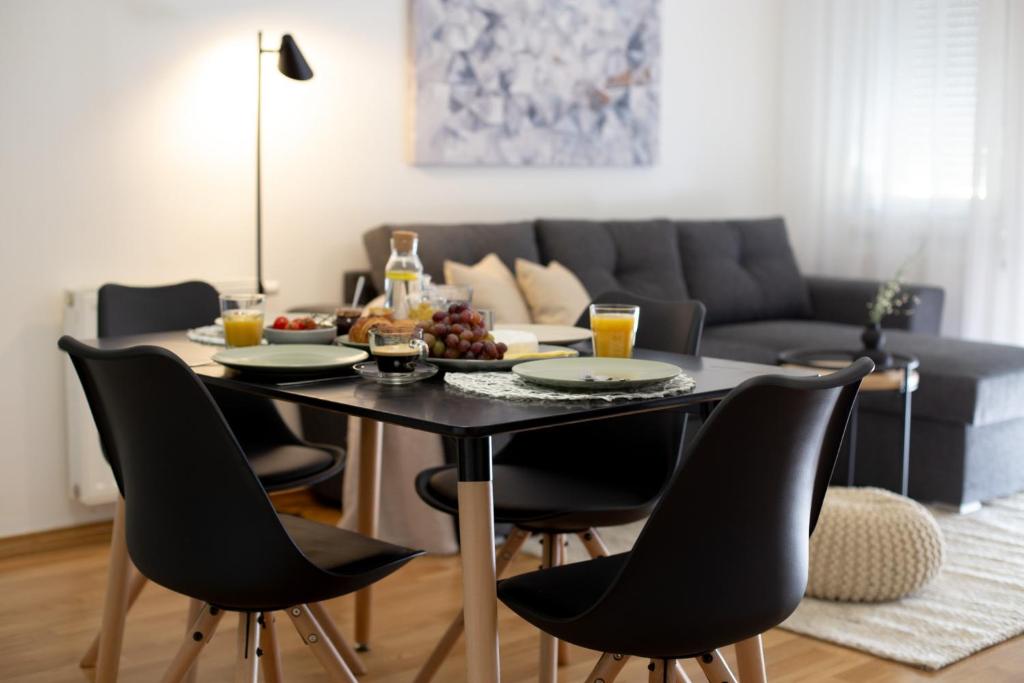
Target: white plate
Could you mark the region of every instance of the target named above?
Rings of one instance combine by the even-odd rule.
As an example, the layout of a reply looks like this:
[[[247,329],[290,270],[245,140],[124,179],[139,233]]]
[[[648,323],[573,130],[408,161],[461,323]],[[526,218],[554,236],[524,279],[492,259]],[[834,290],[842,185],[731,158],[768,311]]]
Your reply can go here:
[[[583,358],[549,359],[528,362],[514,366],[511,371],[525,380],[540,385],[561,388],[601,390],[608,389],[635,388],[667,381],[681,374],[681,368],[672,364],[655,361],[632,359],[587,357]]]
[[[335,345],[270,345],[266,346],[234,348],[220,351],[212,356],[212,360],[232,369],[271,373],[298,373],[326,371],[347,367],[367,359],[368,355],[365,351]]]
[[[511,330],[529,332],[536,336],[539,343],[544,344],[564,345],[577,343],[591,338],[591,331],[585,328],[562,325],[536,324],[499,324],[494,325],[496,330]]]
[[[340,344],[345,346],[367,350],[369,349],[369,344],[351,341],[348,334],[337,337],[336,342]]]
[[[472,360],[436,358],[431,357],[426,360],[444,370],[466,372],[507,370],[521,363],[534,362],[534,359],[528,358],[505,359],[499,360]],[[560,350],[568,351],[578,355],[578,351],[559,346],[545,345],[541,344],[539,347],[538,352],[548,352]]]

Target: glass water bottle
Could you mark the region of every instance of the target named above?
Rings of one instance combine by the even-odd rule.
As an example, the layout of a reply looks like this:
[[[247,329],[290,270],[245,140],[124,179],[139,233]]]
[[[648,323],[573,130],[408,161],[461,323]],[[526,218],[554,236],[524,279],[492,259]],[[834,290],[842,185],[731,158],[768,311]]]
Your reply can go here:
[[[385,269],[385,305],[393,311],[396,319],[408,318],[410,295],[418,293],[422,290],[423,266],[417,254],[418,234],[411,231],[394,231],[390,240],[391,254]]]

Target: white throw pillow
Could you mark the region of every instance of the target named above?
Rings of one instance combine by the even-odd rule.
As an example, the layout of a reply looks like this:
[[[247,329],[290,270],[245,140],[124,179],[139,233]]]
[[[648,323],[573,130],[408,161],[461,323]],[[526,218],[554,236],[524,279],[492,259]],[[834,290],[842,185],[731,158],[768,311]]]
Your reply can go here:
[[[535,323],[561,325],[574,325],[590,303],[590,296],[580,280],[574,273],[560,263],[553,261],[546,267],[523,259],[516,259],[515,265],[518,284],[524,295]]]
[[[490,253],[476,264],[471,266],[448,260],[444,261],[444,276],[447,284],[468,285],[473,289],[473,306],[478,309],[488,309],[492,311],[496,323],[531,323],[529,309],[520,292],[512,273],[496,254]]]

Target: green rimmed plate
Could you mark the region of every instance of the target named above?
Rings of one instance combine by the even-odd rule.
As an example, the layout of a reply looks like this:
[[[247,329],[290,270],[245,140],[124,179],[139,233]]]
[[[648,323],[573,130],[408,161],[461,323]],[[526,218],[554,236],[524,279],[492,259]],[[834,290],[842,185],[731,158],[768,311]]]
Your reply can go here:
[[[638,388],[671,380],[683,372],[678,366],[664,362],[634,359],[586,357],[575,358],[553,359],[526,362],[514,366],[511,371],[526,381],[543,386],[567,389],[597,390]]]
[[[332,345],[291,344],[234,348],[220,351],[212,356],[212,360],[225,366],[240,371],[289,374],[326,372],[351,366],[368,358],[366,351],[348,347]]]

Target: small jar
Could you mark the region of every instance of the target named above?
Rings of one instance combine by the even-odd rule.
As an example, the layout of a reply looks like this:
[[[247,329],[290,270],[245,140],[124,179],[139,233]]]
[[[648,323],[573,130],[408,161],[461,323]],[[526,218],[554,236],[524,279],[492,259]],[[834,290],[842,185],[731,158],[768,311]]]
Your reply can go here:
[[[336,318],[337,336],[347,335],[353,324],[358,320],[362,313],[362,309],[349,307],[336,308]]]

